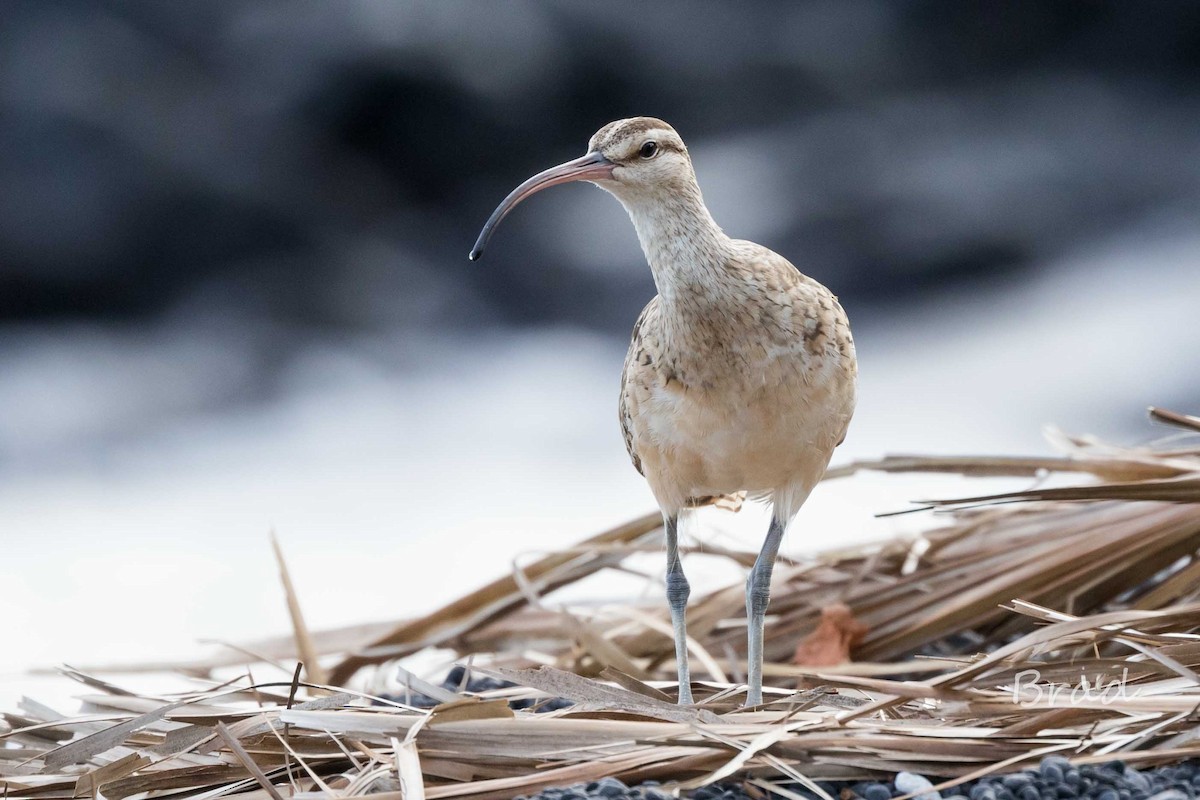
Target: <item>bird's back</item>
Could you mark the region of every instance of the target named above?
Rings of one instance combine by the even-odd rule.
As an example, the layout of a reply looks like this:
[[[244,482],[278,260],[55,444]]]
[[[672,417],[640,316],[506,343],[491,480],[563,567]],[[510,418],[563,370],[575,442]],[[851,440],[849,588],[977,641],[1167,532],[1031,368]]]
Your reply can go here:
[[[750,242],[731,241],[731,253],[719,274],[651,300],[636,322],[622,377],[620,417],[629,455],[664,507],[683,507],[691,497],[747,490],[753,493],[796,491],[806,494],[823,472],[834,448],[843,437],[855,404],[856,357],[846,315],[834,295],[772,251]]]

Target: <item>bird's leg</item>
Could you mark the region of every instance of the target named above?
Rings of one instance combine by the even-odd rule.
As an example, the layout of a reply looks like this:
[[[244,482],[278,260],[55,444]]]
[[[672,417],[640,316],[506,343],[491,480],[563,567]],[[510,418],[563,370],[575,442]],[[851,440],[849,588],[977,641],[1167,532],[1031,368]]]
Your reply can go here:
[[[762,674],[765,614],[769,604],[771,577],[785,527],[784,523],[774,515],[764,544],[749,574],[746,587],[746,603],[748,626],[748,690],[746,706],[754,706],[762,703]]]
[[[678,692],[678,701],[680,705],[693,703],[690,685],[685,614],[687,601],[690,594],[690,587],[682,568],[678,550],[678,514],[664,515],[667,546],[668,567],[666,576],[667,596],[672,620],[679,687]]]

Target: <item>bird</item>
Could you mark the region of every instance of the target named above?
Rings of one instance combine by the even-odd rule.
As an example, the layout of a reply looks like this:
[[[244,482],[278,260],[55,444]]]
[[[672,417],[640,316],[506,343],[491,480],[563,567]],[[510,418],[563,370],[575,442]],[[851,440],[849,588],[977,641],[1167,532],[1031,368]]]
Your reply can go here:
[[[658,291],[635,322],[621,378],[618,415],[631,463],[645,478],[663,516],[667,555],[666,590],[672,623],[680,705],[692,705],[685,609],[691,592],[679,554],[679,520],[703,498],[741,493],[770,505],[770,525],[746,583],[747,644],[746,707],[761,706],[764,627],[773,569],[785,531],[825,471],[836,447],[843,442],[857,401],[857,358],[847,316],[834,293],[765,246],[727,236],[710,214],[700,190],[688,149],[675,129],[656,117],[635,117],[608,123],[591,137],[585,155],[538,173],[515,188],[488,218],[469,257],[478,261],[499,223],[522,201],[546,188],[573,181],[587,181],[615,196],[630,216]]]

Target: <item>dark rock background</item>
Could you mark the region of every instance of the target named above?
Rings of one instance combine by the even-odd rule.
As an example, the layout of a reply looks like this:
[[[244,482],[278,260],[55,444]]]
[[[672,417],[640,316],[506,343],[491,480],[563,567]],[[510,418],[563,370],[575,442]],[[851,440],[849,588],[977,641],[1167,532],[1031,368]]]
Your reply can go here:
[[[627,229],[599,231],[531,205],[506,226],[488,263],[472,266],[464,256],[481,222],[508,189],[533,171],[580,152],[592,131],[611,118],[649,113],[671,121],[691,144],[708,194],[733,193],[730,232],[757,237],[866,304],[901,303],[911,295],[1013,275],[1075,243],[1167,205],[1195,206],[1200,193],[1200,6],[1186,2],[987,2],[852,0],[798,3],[382,2],[31,2],[0,6],[0,187],[0,324],[157,319],[183,308],[299,328],[473,327],[499,321],[527,325],[566,320],[622,335],[652,285]]]
[[[0,6],[0,469],[107,456],[106,446],[198,414],[272,403],[290,394],[314,351],[333,344],[396,378],[457,359],[429,342],[474,341],[491,331],[583,329],[620,345],[654,285],[619,205],[591,187],[574,186],[542,195],[509,218],[482,264],[464,257],[482,223],[509,189],[532,172],[578,154],[595,128],[614,118],[645,113],[669,119],[690,143],[709,205],[730,234],[763,242],[837,290],[860,332],[915,307],[980,305],[1032,281],[1062,258],[1158,218],[1196,220],[1200,198],[1200,6],[1187,2],[993,2],[838,0],[799,3],[385,2],[31,2]],[[1121,269],[1170,296],[1171,276],[1135,255]],[[1154,395],[1161,403],[1192,399],[1195,381]]]

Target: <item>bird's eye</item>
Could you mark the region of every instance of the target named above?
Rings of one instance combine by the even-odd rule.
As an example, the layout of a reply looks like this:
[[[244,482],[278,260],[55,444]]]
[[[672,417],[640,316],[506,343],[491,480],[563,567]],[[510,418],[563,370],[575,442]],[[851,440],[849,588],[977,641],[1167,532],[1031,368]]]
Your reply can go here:
[[[658,146],[656,142],[652,140],[645,142],[639,149],[640,158],[647,159],[653,158],[658,152]]]

